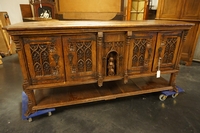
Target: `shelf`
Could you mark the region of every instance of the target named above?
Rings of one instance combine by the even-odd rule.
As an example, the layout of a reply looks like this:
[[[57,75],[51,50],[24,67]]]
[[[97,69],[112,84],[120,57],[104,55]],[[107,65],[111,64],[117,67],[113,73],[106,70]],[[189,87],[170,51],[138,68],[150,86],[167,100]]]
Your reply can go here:
[[[95,82],[94,84],[80,85],[60,88],[35,90],[35,95],[37,103],[37,106],[33,106],[33,110],[38,110],[48,108],[64,106],[79,104],[104,100],[109,100],[118,98],[148,93],[156,92],[166,90],[172,90],[173,88],[174,87],[167,85],[169,84],[164,78],[160,78],[158,79],[154,77],[146,77],[144,78],[140,78],[130,79],[128,83],[126,84],[123,83],[123,80],[116,81],[104,82],[103,86],[102,87],[98,87],[98,86]]]

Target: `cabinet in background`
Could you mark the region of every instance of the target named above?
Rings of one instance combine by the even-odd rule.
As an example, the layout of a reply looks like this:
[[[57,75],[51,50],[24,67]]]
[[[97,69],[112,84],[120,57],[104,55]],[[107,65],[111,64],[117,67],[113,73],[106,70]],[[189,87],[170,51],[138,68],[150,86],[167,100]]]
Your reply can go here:
[[[11,37],[9,35],[3,28],[5,26],[7,26],[11,24],[10,21],[9,16],[7,12],[0,12],[0,52],[2,52],[7,55],[8,54],[12,54],[16,53],[15,44],[11,41]]]
[[[186,64],[187,65],[191,65],[193,58],[196,46],[198,39],[199,34],[198,30],[200,26],[200,2],[196,0],[159,0],[156,17],[156,19],[167,20],[175,20],[189,22],[196,24],[192,28],[188,33],[188,35],[184,44],[184,47],[182,51],[181,59],[182,63]]]

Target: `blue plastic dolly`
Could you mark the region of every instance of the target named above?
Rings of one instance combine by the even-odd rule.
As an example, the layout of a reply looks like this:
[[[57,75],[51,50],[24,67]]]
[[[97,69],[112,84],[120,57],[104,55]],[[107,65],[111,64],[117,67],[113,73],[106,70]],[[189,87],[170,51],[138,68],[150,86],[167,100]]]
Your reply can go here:
[[[172,96],[172,98],[173,98],[177,97],[179,93],[183,92],[185,91],[181,88],[177,86],[176,87],[178,90],[178,92],[174,91],[168,91],[170,90],[160,92],[162,93],[159,97],[160,101],[165,101],[166,100],[168,96]]]
[[[27,121],[32,122],[32,118],[40,115],[47,114],[49,115],[47,116],[51,116],[52,115],[52,111],[55,111],[55,108],[46,109],[42,110],[39,110],[32,114],[27,117],[24,115],[26,113],[27,109],[28,102],[28,98],[24,91],[22,93],[22,119],[25,120],[29,120]]]

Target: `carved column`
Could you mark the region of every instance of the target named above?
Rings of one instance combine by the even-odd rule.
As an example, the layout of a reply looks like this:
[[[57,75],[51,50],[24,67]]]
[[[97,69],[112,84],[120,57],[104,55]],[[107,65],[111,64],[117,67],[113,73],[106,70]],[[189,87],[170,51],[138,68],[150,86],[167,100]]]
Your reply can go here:
[[[97,56],[98,66],[97,71],[98,85],[100,88],[103,84],[102,69],[102,59],[103,61],[102,56],[102,50],[103,36],[103,32],[98,32],[98,42],[97,46],[98,44],[97,49]]]
[[[124,52],[124,83],[126,84],[128,81],[128,60],[130,45],[130,40],[132,36],[132,31],[128,31],[127,34],[127,38],[125,47]]]
[[[29,80],[29,77],[27,69],[28,65],[27,67],[26,63],[27,65],[26,60],[24,56],[25,55],[24,50],[22,44],[23,43],[18,36],[12,36],[12,40],[13,40],[16,46],[16,50],[18,54],[20,64],[23,76],[24,82],[25,82],[29,83],[28,78]]]

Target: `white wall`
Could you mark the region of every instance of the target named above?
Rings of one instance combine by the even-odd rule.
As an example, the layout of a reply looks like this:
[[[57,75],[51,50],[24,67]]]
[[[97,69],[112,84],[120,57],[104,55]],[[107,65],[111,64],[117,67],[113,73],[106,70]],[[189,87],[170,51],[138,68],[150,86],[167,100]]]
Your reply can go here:
[[[194,60],[200,62],[200,35],[199,33],[197,44],[194,55]]]
[[[6,11],[8,13],[11,23],[12,24],[20,22],[22,22],[22,19],[21,12],[19,4],[29,4],[29,0],[0,0],[0,11]]]
[[[160,0],[152,0],[152,5],[154,6],[151,8],[156,10],[158,5],[158,1]]]

